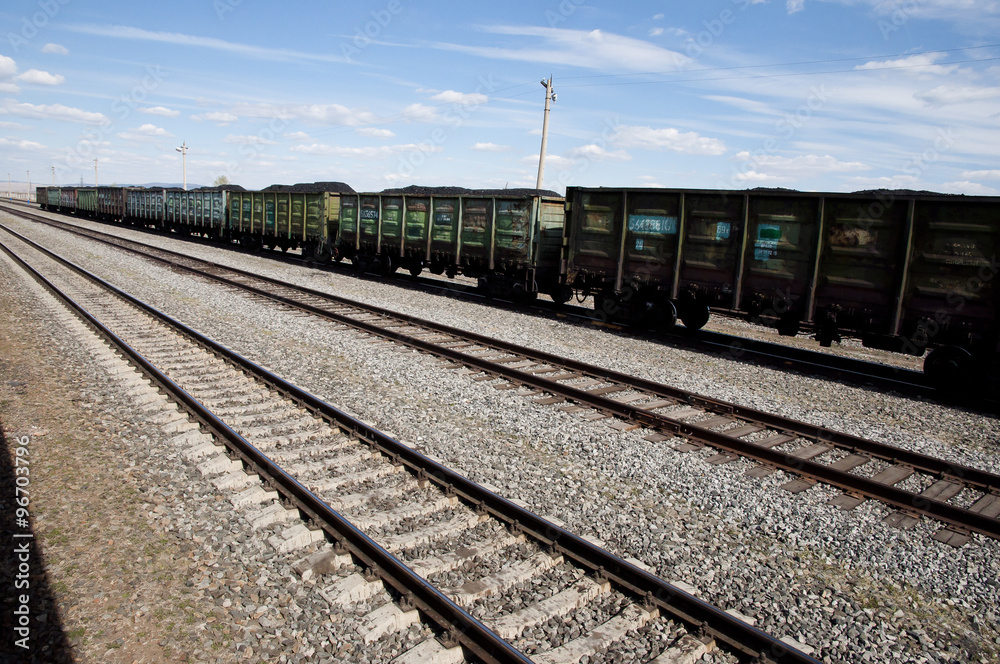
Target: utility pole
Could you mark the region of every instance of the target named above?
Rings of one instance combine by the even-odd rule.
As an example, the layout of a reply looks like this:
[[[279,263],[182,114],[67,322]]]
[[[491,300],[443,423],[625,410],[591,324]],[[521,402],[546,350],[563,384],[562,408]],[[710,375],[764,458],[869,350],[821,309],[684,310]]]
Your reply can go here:
[[[98,159],[94,157],[95,180],[95,189],[98,185]]]
[[[55,186],[55,166],[53,166],[51,167],[52,173],[52,185]]]
[[[537,178],[536,185],[536,189],[541,189],[543,181],[544,165],[546,153],[548,128],[550,109],[551,103],[556,100],[556,96],[553,91],[551,74],[547,81],[543,79],[540,83],[546,90],[542,136]]]
[[[30,170],[26,170],[27,176],[26,200],[30,203]]]
[[[12,190],[11,177],[9,171],[8,173],[8,198],[12,203]]]
[[[186,151],[188,150],[188,146],[186,146],[186,141],[184,141],[180,147],[174,149],[182,154],[182,161],[183,183],[183,188],[186,192],[187,189],[186,180]]]

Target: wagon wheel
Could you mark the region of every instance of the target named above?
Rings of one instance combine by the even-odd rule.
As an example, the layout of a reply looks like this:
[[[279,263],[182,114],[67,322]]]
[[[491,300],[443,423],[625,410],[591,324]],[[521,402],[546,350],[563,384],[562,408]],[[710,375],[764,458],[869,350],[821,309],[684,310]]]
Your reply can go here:
[[[566,284],[561,284],[554,287],[550,295],[557,304],[564,304],[572,299],[574,295],[574,292],[573,288]]]
[[[925,359],[923,370],[929,380],[937,389],[953,391],[965,388],[975,382],[973,357],[967,349],[957,346],[942,346],[932,350]]]
[[[709,306],[700,304],[691,304],[683,308],[680,317],[685,327],[689,329],[696,330],[701,329],[708,321],[710,317],[710,310]]]
[[[678,317],[676,308],[672,301],[668,300],[646,300],[644,303],[644,309],[643,322],[656,329],[665,330],[669,330],[675,326]]]

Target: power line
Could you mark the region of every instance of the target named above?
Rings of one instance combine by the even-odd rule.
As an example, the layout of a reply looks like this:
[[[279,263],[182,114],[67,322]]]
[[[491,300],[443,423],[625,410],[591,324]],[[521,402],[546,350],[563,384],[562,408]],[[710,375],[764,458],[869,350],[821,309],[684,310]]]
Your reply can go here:
[[[964,60],[941,63],[929,63],[880,67],[861,69],[856,68],[848,69],[774,73],[744,76],[724,76],[707,78],[703,77],[680,79],[676,78],[654,81],[626,81],[586,84],[569,84],[562,86],[573,88],[633,85],[656,85],[668,83],[695,82],[709,82],[740,79],[745,80],[750,80],[799,76],[813,76],[842,73],[863,73],[932,67],[937,67],[975,62],[988,62],[1000,60],[1000,57]]]
[[[1000,43],[979,46],[959,47],[948,49],[938,49],[918,52],[831,59],[792,62],[722,67],[707,67],[682,70],[686,73],[723,71],[727,71],[771,67],[786,67],[817,64],[823,64],[854,61],[866,61],[890,58],[898,58],[973,50],[1000,47]],[[561,80],[570,80],[596,78],[609,78],[613,77],[670,75],[680,73],[679,71],[661,71],[657,72],[641,72],[606,74],[599,74],[580,76],[563,76]],[[962,62],[978,61],[977,59]]]

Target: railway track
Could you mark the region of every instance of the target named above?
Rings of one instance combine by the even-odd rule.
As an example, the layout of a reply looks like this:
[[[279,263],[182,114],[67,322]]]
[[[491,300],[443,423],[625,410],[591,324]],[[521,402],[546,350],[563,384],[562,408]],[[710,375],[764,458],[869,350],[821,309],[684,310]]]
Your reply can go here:
[[[360,636],[374,648],[391,635],[402,641],[404,651],[394,662],[574,662],[585,656],[613,659],[624,653],[646,653],[645,660],[659,664],[692,660],[717,644],[741,661],[816,662],[805,654],[648,573],[639,563],[626,561],[481,486],[345,414],[52,253],[4,228],[15,240],[0,244],[4,252],[64,301],[198,421],[174,417],[181,452],[259,529],[272,533],[268,541],[279,554],[302,552],[296,568],[304,577],[321,575],[317,589],[334,611],[358,614]],[[28,253],[32,266],[17,255]]]
[[[629,328],[634,333],[660,339],[667,338],[672,343],[704,352],[741,360],[751,360],[773,366],[894,391],[911,396],[949,402],[959,401],[966,405],[980,403],[987,408],[995,408],[995,396],[983,390],[961,392],[954,389],[942,390],[935,387],[922,372],[876,362],[800,348],[784,344],[706,330],[693,330],[678,326],[669,331],[645,331],[638,328]],[[609,325],[589,307],[556,304],[540,300],[530,306],[539,314],[588,325]],[[475,287],[434,278],[417,277],[396,281],[397,285],[482,301],[484,297]],[[308,265],[314,269],[358,272],[354,269],[337,265],[319,266],[294,256],[275,252],[271,258],[295,265]],[[24,210],[5,208],[9,212],[23,218],[56,225],[68,230],[83,228]],[[510,304],[501,299],[491,300],[497,307],[509,307],[514,311],[524,311],[524,304]],[[195,238],[186,239],[212,246],[217,245]]]
[[[843,492],[830,502],[843,510],[852,510],[867,500],[879,500],[891,509],[884,520],[894,527],[912,527],[925,516],[943,524],[933,538],[956,547],[966,544],[974,533],[1000,540],[1000,476],[885,444],[744,407],[598,367],[355,302],[175,253],[116,238],[111,244],[288,307],[292,307],[377,337],[447,359],[449,367],[467,372],[472,380],[496,382],[495,387],[594,420],[603,419],[619,431],[647,427],[647,441],[672,445],[682,453],[708,446],[716,451],[706,462],[721,465],[743,457],[758,463],[747,474],[760,478],[781,470],[793,476],[782,488],[796,494],[822,482]]]

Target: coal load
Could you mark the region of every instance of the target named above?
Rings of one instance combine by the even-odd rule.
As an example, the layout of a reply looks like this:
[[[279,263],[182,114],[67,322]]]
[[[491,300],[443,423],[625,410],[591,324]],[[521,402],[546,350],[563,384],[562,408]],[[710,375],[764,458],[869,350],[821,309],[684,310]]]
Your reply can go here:
[[[316,182],[312,183],[299,183],[292,185],[283,185],[277,184],[266,187],[262,191],[269,192],[292,193],[306,193],[311,194],[329,192],[343,194],[351,194],[356,193],[354,189],[345,183],[341,182]]]
[[[386,189],[379,193],[383,195],[396,195],[450,197],[464,196],[477,197],[508,197],[523,198],[540,196],[545,197],[563,198],[559,193],[549,190],[528,188],[500,189],[470,189],[462,187],[448,186],[437,187],[412,185],[404,188],[398,188]]]
[[[199,187],[188,191],[233,191],[242,192],[247,190],[240,185],[230,184],[226,184],[224,185]]]

